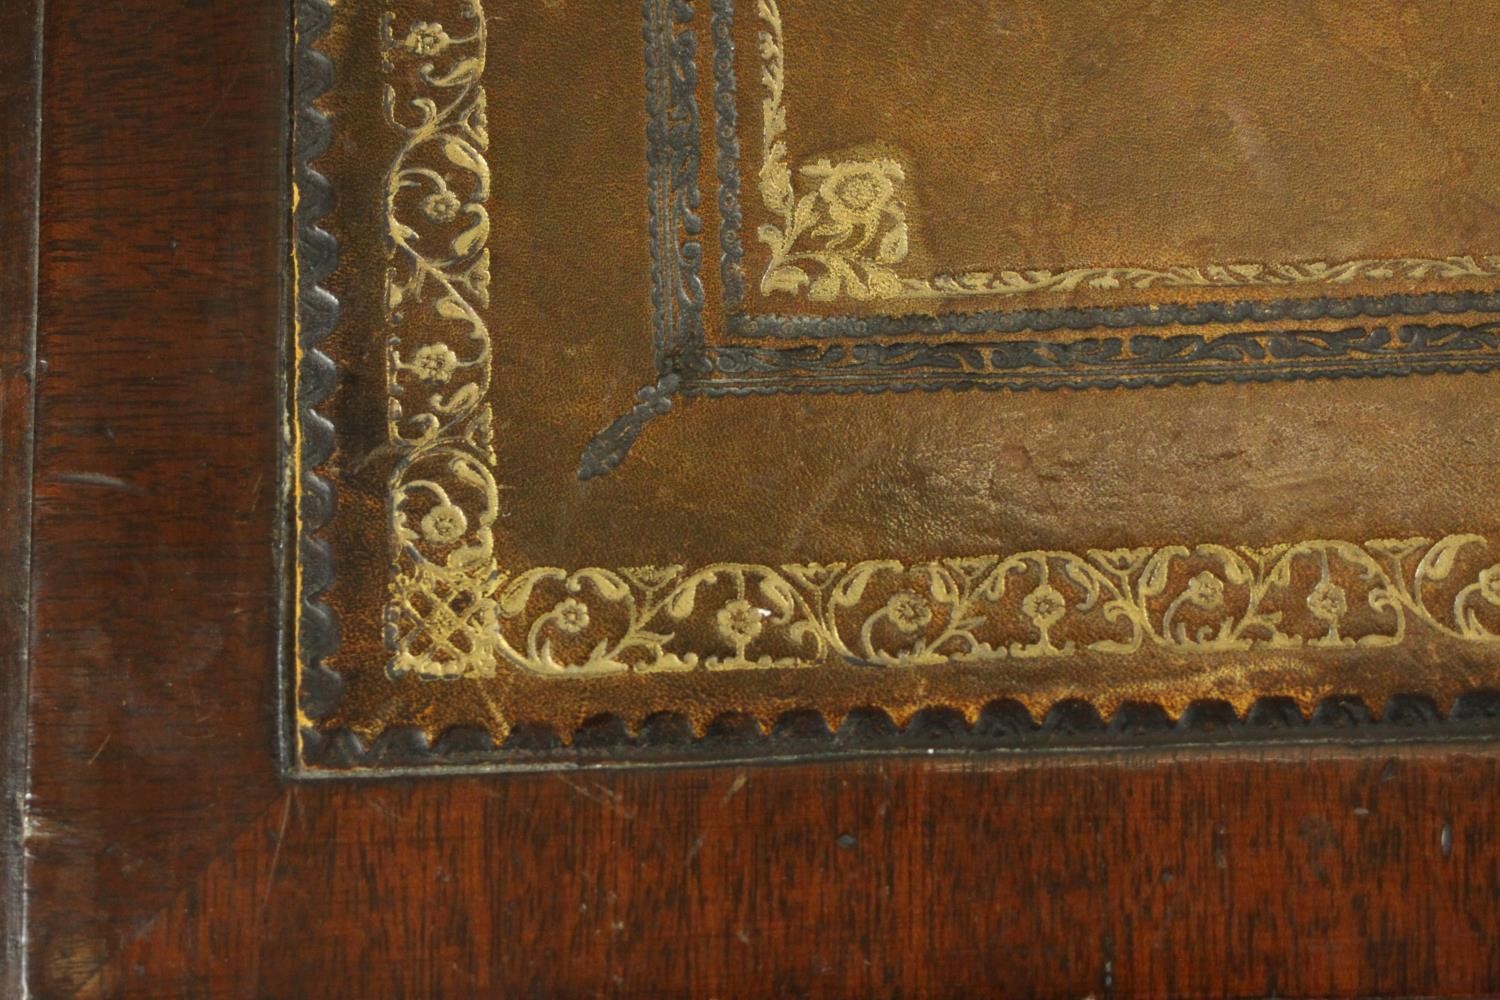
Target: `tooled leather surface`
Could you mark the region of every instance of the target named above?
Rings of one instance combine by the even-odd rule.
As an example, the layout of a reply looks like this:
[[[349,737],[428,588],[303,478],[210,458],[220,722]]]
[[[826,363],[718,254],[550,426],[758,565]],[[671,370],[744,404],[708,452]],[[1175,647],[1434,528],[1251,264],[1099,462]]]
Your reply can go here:
[[[1014,551],[1441,535],[1464,530],[1499,538],[1492,507],[1500,432],[1493,378],[1486,375],[1051,393],[954,393],[687,400],[653,422],[622,467],[598,481],[579,482],[576,462],[590,440],[654,380],[639,9],[564,0],[555,4],[490,4],[489,128],[491,133],[495,445],[502,510],[495,551],[502,567],[927,559]],[[1328,693],[1357,692],[1376,705],[1398,691],[1425,691],[1442,704],[1500,670],[1492,653],[1420,643],[1390,654],[1259,654],[1206,662],[1156,654],[1110,664],[1088,657],[1049,662],[1042,673],[1013,667],[840,682],[812,672],[614,681],[589,690],[519,677],[445,685],[389,676],[382,626],[389,564],[380,280],[386,261],[379,216],[381,172],[392,142],[381,130],[379,58],[370,42],[387,7],[401,20],[432,20],[430,3],[343,4],[325,47],[340,69],[328,107],[338,139],[320,163],[339,195],[329,226],[341,243],[341,267],[328,283],[345,308],[327,348],[343,374],[329,411],[340,437],[325,474],[339,485],[340,509],[328,533],[339,572],[328,599],[340,616],[344,698],[328,722],[371,737],[390,726],[503,728],[524,717],[567,728],[601,712],[637,720],[666,709],[704,721],[729,708],[772,717],[805,706],[875,703],[899,717],[932,702],[972,710],[997,697],[1016,697],[1039,717],[1054,700],[1083,696],[1105,707],[1143,698],[1178,712],[1196,699],[1288,694],[1308,705]],[[926,240],[931,262],[984,260],[995,189],[970,185],[977,144],[1012,140],[977,87],[961,85],[998,27],[963,28],[993,4],[928,5],[850,0],[803,19],[798,136],[810,150],[847,148],[867,135],[894,134],[920,154],[926,188],[964,190],[958,201],[913,200]],[[1234,206],[1192,200],[1189,226],[1164,237],[1147,164],[1121,165],[1142,181],[1133,201],[1103,176],[1074,199],[1116,214],[1059,203],[1048,213],[1044,183],[1006,233],[1044,257],[1139,248],[1275,249],[1337,251],[1298,199],[1333,197],[1312,156],[1281,162],[1291,181]],[[1066,135],[1068,163],[1093,163],[1119,115],[1148,128],[1164,116],[1139,107],[1141,93],[1203,94],[1202,113],[1154,141],[1192,145],[1228,112],[1207,99],[1224,88],[1205,61],[1149,67],[1172,78],[1130,72],[1151,48],[1133,23],[1078,79],[1107,86],[1115,115],[1063,116],[1060,100],[1035,135]],[[1346,207],[1382,247],[1409,253],[1484,221],[1482,208],[1465,215],[1469,177],[1439,191],[1445,205],[1413,212],[1367,188]],[[1479,112],[1441,103],[1425,121],[1395,120],[1390,164],[1362,168],[1373,179],[1411,159],[1418,173],[1458,169],[1431,150],[1486,142]],[[1494,86],[1450,60],[1433,72],[1399,66],[1400,45],[1379,36],[1370,59],[1385,90],[1442,80],[1445,94]],[[1335,96],[1315,113],[1337,119],[1355,38],[1312,44],[1306,91]],[[1312,112],[1267,101],[1268,129],[1303,127]],[[1327,138],[1327,162],[1355,171],[1335,129]],[[1233,6],[1257,24],[1273,16],[1272,4]],[[710,303],[723,292],[714,267],[703,268]],[[1046,85],[1041,71],[1017,84],[1023,97]],[[893,31],[913,43],[895,51],[879,41]],[[714,164],[704,161],[700,187],[714,192]],[[906,89],[864,86],[895,75]],[[1068,39],[1085,28],[1047,21]],[[1419,45],[1409,60],[1441,56]],[[849,100],[870,90],[885,102]],[[1283,233],[1276,218],[1303,220]]]

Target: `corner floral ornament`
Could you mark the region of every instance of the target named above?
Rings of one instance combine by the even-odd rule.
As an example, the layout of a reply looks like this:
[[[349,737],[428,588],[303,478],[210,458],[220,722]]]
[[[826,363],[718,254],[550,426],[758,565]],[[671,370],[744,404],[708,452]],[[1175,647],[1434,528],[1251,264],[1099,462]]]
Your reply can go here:
[[[554,610],[557,626],[560,631],[568,635],[576,635],[581,633],[589,627],[591,620],[587,606],[578,600],[570,598],[561,602]]]
[[[826,159],[800,169],[803,177],[822,182],[813,192],[797,198],[790,190],[790,179],[762,187],[770,208],[783,218],[783,226],[762,225],[758,237],[771,248],[773,259],[762,281],[762,292],[805,290],[812,300],[831,301],[845,294],[858,300],[900,296],[904,284],[892,266],[904,261],[908,252],[908,235],[903,203],[896,197],[896,183],[906,179],[901,165],[893,160],[850,161],[833,164]],[[815,240],[813,247],[801,245]]]
[[[904,204],[898,195],[898,185],[907,180],[902,166],[893,159],[880,158],[851,160],[835,163],[823,158],[798,171],[812,189],[799,194],[794,186],[784,139],[786,113],[783,104],[785,77],[781,19],[776,0],[761,0],[760,14],[768,29],[761,33],[761,49],[769,95],[764,102],[764,155],[759,186],[764,204],[781,222],[761,225],[757,238],[771,249],[771,260],[761,282],[761,293],[805,291],[812,300],[829,301],[845,296],[860,300],[893,297],[903,293],[903,280],[893,268],[908,257],[909,243]]]

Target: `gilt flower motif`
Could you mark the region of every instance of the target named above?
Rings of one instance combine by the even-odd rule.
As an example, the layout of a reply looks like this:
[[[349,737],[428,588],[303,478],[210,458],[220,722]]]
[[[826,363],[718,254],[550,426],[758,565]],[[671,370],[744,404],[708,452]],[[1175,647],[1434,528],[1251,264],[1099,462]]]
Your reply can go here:
[[[461,207],[460,199],[450,190],[444,188],[425,197],[421,203],[421,209],[424,215],[433,223],[440,224],[451,222],[456,218]]]
[[[1346,594],[1342,587],[1325,580],[1319,583],[1310,593],[1306,601],[1309,610],[1319,619],[1334,624],[1338,623],[1348,611]]]
[[[425,57],[438,55],[450,46],[452,40],[441,24],[436,22],[415,22],[402,44],[408,50],[416,55]]]
[[[927,627],[932,622],[933,612],[929,604],[914,594],[902,591],[892,596],[887,603],[885,610],[890,621],[904,634],[913,634]]]
[[[452,543],[462,537],[467,529],[467,517],[461,509],[451,504],[442,504],[432,508],[421,520],[421,529],[424,538],[431,543],[440,544]]]
[[[437,384],[446,383],[452,376],[457,367],[459,359],[456,353],[446,345],[439,344],[421,346],[414,354],[410,366],[422,381]]]
[[[590,616],[588,607],[578,599],[568,598],[559,603],[553,610],[554,619],[560,631],[569,635],[575,635],[584,631],[590,625]]]
[[[833,223],[841,230],[851,230],[856,227],[874,229],[879,223],[881,214],[891,207],[895,196],[895,182],[905,179],[899,163],[887,160],[847,161],[834,164],[823,162],[802,168],[806,175],[822,178],[819,194]]]
[[[1044,583],[1022,600],[1021,610],[1040,627],[1049,628],[1062,619],[1066,612],[1066,601],[1062,594],[1049,584]]]
[[[761,610],[743,599],[736,599],[731,601],[718,611],[716,618],[719,633],[725,640],[738,647],[751,642],[761,634],[763,627]]]
[[[1214,574],[1206,570],[1199,573],[1189,581],[1185,594],[1187,601],[1195,607],[1207,611],[1213,611],[1222,607],[1224,599],[1224,585],[1222,580]]]

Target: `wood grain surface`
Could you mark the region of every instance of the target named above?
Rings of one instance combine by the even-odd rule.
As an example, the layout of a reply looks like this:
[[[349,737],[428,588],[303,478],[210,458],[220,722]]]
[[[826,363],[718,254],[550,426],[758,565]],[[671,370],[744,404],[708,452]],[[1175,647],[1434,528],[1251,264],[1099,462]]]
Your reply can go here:
[[[924,762],[622,775],[559,774],[514,780],[296,788],[244,829],[107,969],[107,984],[165,997],[196,991],[248,996],[835,997],[1332,996],[1494,992],[1500,959],[1495,863],[1495,760],[1433,752],[1354,757],[1336,751],[1213,759],[1131,758],[928,767]]]
[[[429,997],[1329,996],[1500,992],[1499,754],[1484,745],[1085,754],[391,782],[282,784],[275,765],[278,339],[283,309],[287,9],[280,3],[48,2],[40,220],[39,345],[30,680],[30,813],[26,824],[29,984],[34,996]],[[5,447],[23,438],[27,394],[13,373],[28,323],[5,315]],[[25,177],[24,124],[7,105],[3,218],[11,241],[30,216],[9,180]],[[4,9],[6,96],[24,90],[26,3]],[[30,276],[8,241],[3,284],[9,302]],[[7,691],[16,691],[16,616],[5,617]],[[5,575],[21,572],[25,555],[6,537]],[[18,493],[6,486],[7,534],[15,530]]]
[[[34,394],[36,305],[38,126],[40,86],[40,7],[31,0],[18,0],[0,9],[0,96],[0,232],[6,233],[6,247],[0,254],[0,995],[17,996],[23,992],[24,860],[22,850],[27,768],[26,696],[30,581],[31,460]]]

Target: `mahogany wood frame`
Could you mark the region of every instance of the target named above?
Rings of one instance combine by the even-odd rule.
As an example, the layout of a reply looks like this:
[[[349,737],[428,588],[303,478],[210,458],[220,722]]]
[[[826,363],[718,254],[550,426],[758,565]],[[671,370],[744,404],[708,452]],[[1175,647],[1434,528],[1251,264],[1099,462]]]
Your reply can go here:
[[[812,765],[565,773],[365,782],[285,783],[277,768],[279,332],[285,314],[287,18],[285,3],[11,1],[0,6],[0,215],[8,241],[0,260],[0,639],[4,777],[3,995],[60,996],[1308,996],[1500,992],[1500,750],[1489,744],[1312,744],[861,761]]]

